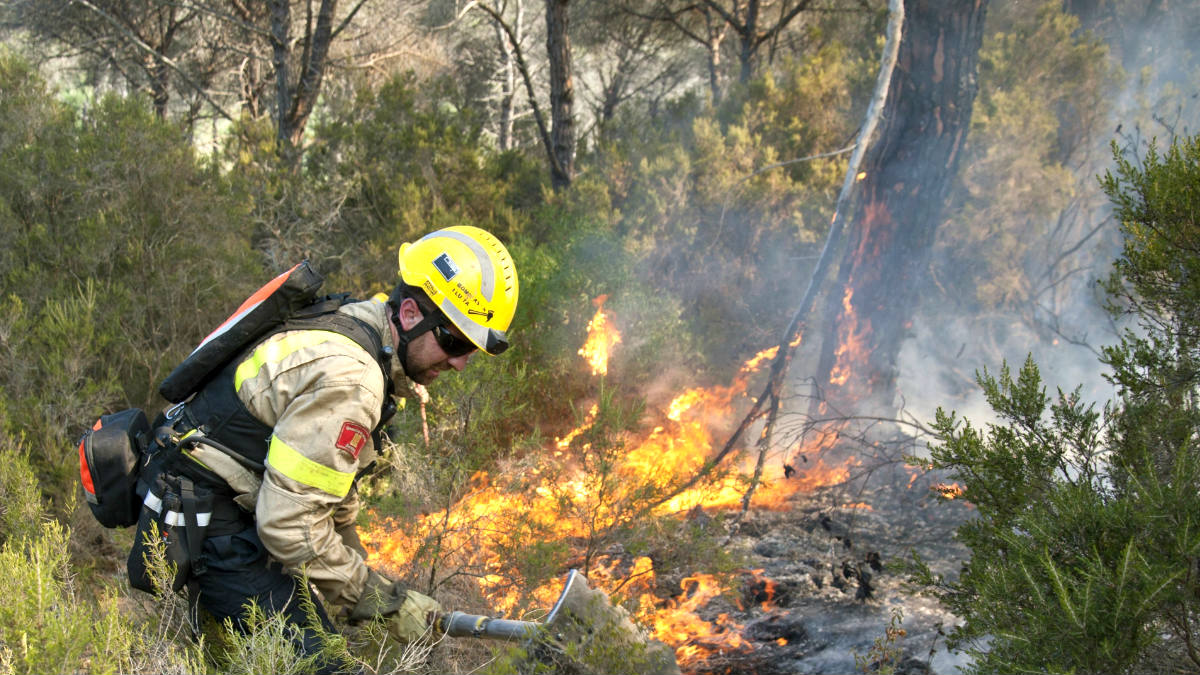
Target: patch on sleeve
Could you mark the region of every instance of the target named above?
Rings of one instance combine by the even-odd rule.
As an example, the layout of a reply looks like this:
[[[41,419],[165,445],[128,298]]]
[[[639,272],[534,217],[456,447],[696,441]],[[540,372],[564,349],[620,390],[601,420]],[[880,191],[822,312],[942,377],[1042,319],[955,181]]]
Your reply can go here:
[[[338,436],[336,444],[336,448],[345,452],[357,460],[358,456],[370,438],[370,433],[363,425],[350,421],[345,421]]]

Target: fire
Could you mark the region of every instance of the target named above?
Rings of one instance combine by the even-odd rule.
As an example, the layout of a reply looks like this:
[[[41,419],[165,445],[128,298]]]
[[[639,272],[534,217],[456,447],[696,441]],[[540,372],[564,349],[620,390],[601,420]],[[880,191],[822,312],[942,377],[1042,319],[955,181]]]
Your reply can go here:
[[[662,495],[653,512],[659,516],[741,508],[754,458],[682,492],[678,488],[703,471],[719,445],[714,436],[722,423],[736,418],[736,403],[745,397],[750,376],[779,352],[775,346],[748,359],[729,386],[687,389],[656,414],[658,424],[638,439],[625,436],[612,443],[579,444],[576,439],[593,425],[600,411],[593,404],[579,427],[554,440],[553,452],[534,455],[492,474],[481,472],[472,477],[460,496],[444,509],[402,522],[386,519],[363,535],[371,564],[388,571],[432,560],[440,570],[464,570],[457,578],[474,580],[492,615],[519,614],[528,607],[552,607],[560,588],[557,578],[542,585],[527,583],[516,559],[531,552],[546,557],[557,551],[572,551],[629,523],[648,496]],[[604,590],[634,609],[635,618],[652,629],[654,636],[675,647],[680,665],[696,662],[711,650],[749,649],[738,624],[723,614],[708,622],[696,612],[726,589],[718,578],[698,573],[683,580],[679,599],[661,600],[656,593],[654,566],[650,558],[598,554],[607,544],[571,559],[570,565],[580,567],[593,587]],[[795,475],[785,475],[780,462],[767,463],[751,504],[754,508],[785,509],[793,494],[846,481],[855,461],[837,467],[818,459]],[[611,349],[620,341],[600,298],[581,353],[596,375],[605,375]],[[817,432],[800,452],[817,455],[837,441],[837,431]],[[754,597],[766,607],[775,594],[774,583],[754,573],[763,591]]]
[[[778,345],[761,351],[745,363],[742,368],[742,372],[755,372],[761,365],[765,361],[773,359],[778,352]]]
[[[670,600],[665,608],[651,608],[650,622],[654,635],[668,644],[677,645],[676,656],[681,665],[697,661],[708,652],[716,649],[735,650],[751,649],[741,635],[742,626],[732,620],[723,612],[711,623],[697,617],[697,611],[724,592],[724,586],[713,575],[699,574],[684,579],[680,584],[683,592],[678,600]]]
[[[609,324],[608,317],[602,307],[608,296],[603,295],[598,297],[594,303],[597,307],[596,313],[587,325],[588,339],[578,353],[585,358],[592,368],[592,375],[607,375],[609,353],[614,346],[622,341],[619,332]]]
[[[703,400],[706,394],[705,390],[697,389],[689,390],[673,399],[668,407],[667,418],[673,421],[678,422],[684,413]]]
[[[941,483],[934,484],[930,489],[935,492],[941,497],[947,499],[954,499],[962,496],[965,490],[962,486],[956,482],[951,484]]]
[[[598,405],[593,404],[589,410],[584,422],[581,426],[574,429],[562,438],[555,438],[555,446],[560,450],[565,450],[575,438],[588,429],[593,424],[598,411]]]
[[[842,302],[844,318],[838,330],[838,345],[835,350],[835,363],[830,372],[829,382],[834,385],[841,386],[846,384],[850,377],[853,365],[865,363],[867,351],[866,342],[870,326],[869,321],[863,320],[861,324],[852,304],[854,289],[848,283]]]

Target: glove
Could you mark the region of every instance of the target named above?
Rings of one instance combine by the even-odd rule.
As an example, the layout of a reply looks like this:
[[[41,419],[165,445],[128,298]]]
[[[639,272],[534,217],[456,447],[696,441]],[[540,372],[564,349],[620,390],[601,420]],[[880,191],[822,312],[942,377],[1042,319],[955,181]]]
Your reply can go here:
[[[427,632],[433,615],[441,611],[441,605],[431,597],[405,588],[400,583],[392,581],[370,569],[361,597],[349,615],[350,620],[359,621],[381,616],[387,618],[387,628],[392,637],[401,642],[411,642],[417,640]]]
[[[388,618],[387,628],[394,639],[400,642],[413,642],[421,638],[428,632],[436,614],[441,612],[441,606],[435,599],[412,590],[405,590],[405,599],[399,610]]]

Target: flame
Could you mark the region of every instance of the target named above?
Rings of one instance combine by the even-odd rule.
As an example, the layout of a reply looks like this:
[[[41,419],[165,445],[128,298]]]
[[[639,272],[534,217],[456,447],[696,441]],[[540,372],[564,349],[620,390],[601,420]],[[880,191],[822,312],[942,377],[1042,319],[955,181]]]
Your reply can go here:
[[[592,369],[592,374],[602,376],[607,374],[609,354],[612,348],[622,341],[619,332],[609,324],[608,317],[603,308],[607,296],[601,295],[596,300],[597,311],[587,326],[588,338],[578,353],[589,363]]]
[[[705,390],[697,389],[693,389],[685,392],[672,400],[668,407],[667,418],[673,421],[678,422],[684,413],[703,400],[706,394]]]
[[[854,289],[848,283],[842,301],[843,319],[838,329],[838,345],[835,351],[835,363],[830,372],[829,382],[834,385],[841,386],[846,384],[850,377],[853,364],[866,362],[867,346],[867,337],[870,327],[869,322],[864,320],[861,325],[852,303]]]
[[[965,489],[956,482],[951,484],[942,483],[938,483],[931,486],[930,489],[935,492],[941,497],[945,499],[954,499],[964,495]]]
[[[665,607],[651,608],[650,625],[655,636],[669,644],[676,645],[676,656],[681,666],[699,661],[710,652],[716,650],[750,650],[750,646],[741,636],[742,626],[721,612],[711,623],[699,618],[696,612],[724,592],[724,586],[715,576],[704,574],[684,578],[680,585],[683,592],[679,599],[670,599]],[[638,614],[643,614],[644,607],[640,607]]]
[[[774,346],[748,359],[728,386],[686,389],[659,412],[660,422],[641,438],[621,437],[617,450],[603,456],[604,449],[571,444],[597,419],[598,406],[593,404],[579,427],[554,440],[553,452],[530,457],[490,474],[482,471],[471,477],[461,496],[447,507],[403,522],[386,517],[362,533],[372,567],[392,572],[434,557],[440,569],[470,570],[459,577],[476,584],[492,615],[519,613],[528,607],[552,607],[561,588],[557,579],[536,587],[524,582],[518,559],[533,545],[546,547],[543,551],[570,550],[594,536],[627,523],[636,504],[645,504],[647,494],[664,496],[654,513],[665,515],[741,508],[754,462],[728,469],[727,474],[666,498],[705,468],[714,451],[720,423],[735,418],[736,404],[745,397],[750,376],[779,352]],[[591,586],[605,591],[634,610],[635,618],[651,629],[655,637],[675,647],[680,665],[697,662],[713,650],[749,649],[739,624],[724,615],[705,621],[696,612],[726,589],[719,578],[698,573],[683,580],[679,599],[661,600],[656,593],[654,566],[651,558],[592,553],[569,564],[582,568]],[[820,459],[790,477],[778,461],[766,464],[750,505],[756,509],[785,509],[795,493],[846,481],[856,461],[831,466]],[[580,353],[598,375],[605,375],[610,351],[621,340],[603,309],[604,297],[596,299],[597,312],[588,326],[588,339]],[[838,441],[836,429],[814,434],[799,452],[817,455]],[[775,584],[753,572],[763,592],[755,596],[765,610],[774,597]],[[604,461],[605,473],[583,470]]]
[[[774,358],[778,351],[778,345],[764,350],[760,352],[746,362],[742,367],[742,372],[756,372],[763,362]]]
[[[560,450],[565,450],[575,438],[588,429],[594,423],[598,410],[598,404],[593,404],[589,410],[584,422],[581,426],[574,429],[562,438],[555,438],[555,446]]]

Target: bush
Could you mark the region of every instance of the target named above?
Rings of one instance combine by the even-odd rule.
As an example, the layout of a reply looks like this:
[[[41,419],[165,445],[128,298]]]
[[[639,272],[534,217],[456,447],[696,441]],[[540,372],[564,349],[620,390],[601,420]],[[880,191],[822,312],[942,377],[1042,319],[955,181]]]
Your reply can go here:
[[[74,494],[73,439],[100,414],[124,407],[157,405],[156,383],[251,289],[244,280],[262,276],[247,243],[244,206],[229,196],[225,183],[196,158],[189,143],[177,128],[154,117],[145,101],[107,97],[83,114],[62,106],[31,69],[13,56],[0,52],[0,167],[0,383],[7,432],[23,439],[28,452],[45,459],[36,466],[47,495]]]
[[[54,519],[48,518],[42,501],[36,495],[38,487],[24,452],[0,440],[0,491],[5,495],[0,548],[0,569],[5,569],[5,601],[0,604],[0,673],[200,673],[206,671],[200,651],[182,631],[182,615],[172,599],[162,599],[146,613],[129,612],[128,591],[112,585],[99,589],[84,589],[74,571],[69,549],[70,532]]]
[[[915,579],[965,621],[951,634],[951,645],[974,655],[973,672],[1142,672],[1200,668],[1200,655],[1193,648],[1200,605],[1200,415],[1197,404],[1199,337],[1195,329],[1199,305],[1200,231],[1200,140],[1193,138],[1177,142],[1164,157],[1151,150],[1139,165],[1117,156],[1117,175],[1107,174],[1102,185],[1115,204],[1126,244],[1108,286],[1116,312],[1130,312],[1139,325],[1103,354],[1119,397],[1101,413],[1061,390],[1052,402],[1031,359],[1014,378],[1005,365],[997,379],[985,371],[978,379],[999,421],[980,431],[939,410],[935,425],[942,443],[931,450],[932,464],[966,485],[963,497],[977,506],[978,517],[959,528],[957,536],[971,552],[957,579],[936,578],[917,558]]]

